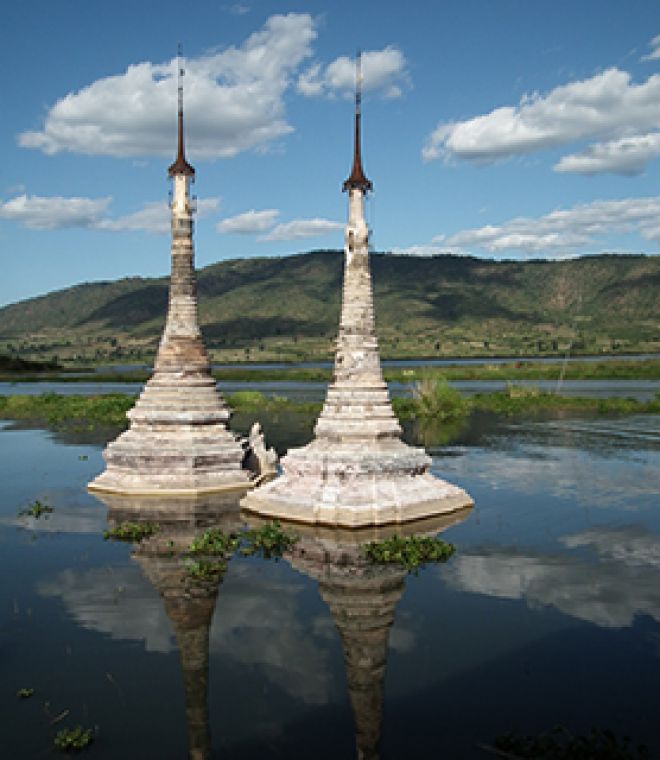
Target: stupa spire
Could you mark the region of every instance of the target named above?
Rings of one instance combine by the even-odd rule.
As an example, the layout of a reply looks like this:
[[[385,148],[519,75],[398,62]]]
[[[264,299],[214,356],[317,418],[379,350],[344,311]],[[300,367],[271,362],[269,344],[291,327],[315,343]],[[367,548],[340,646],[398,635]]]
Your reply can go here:
[[[185,70],[182,59],[182,49],[179,43],[177,51],[177,70],[178,92],[178,131],[177,154],[175,160],[168,169],[168,175],[172,177],[179,175],[189,176],[194,178],[195,172],[194,168],[188,163],[185,157],[184,131],[183,108],[183,78],[185,74]]]
[[[342,190],[345,191],[355,188],[359,188],[364,194],[373,188],[371,181],[367,179],[362,166],[361,157],[361,121],[362,75],[361,54],[359,51],[356,58],[355,112],[354,117],[354,149],[353,164],[351,173],[347,180],[343,183]]]

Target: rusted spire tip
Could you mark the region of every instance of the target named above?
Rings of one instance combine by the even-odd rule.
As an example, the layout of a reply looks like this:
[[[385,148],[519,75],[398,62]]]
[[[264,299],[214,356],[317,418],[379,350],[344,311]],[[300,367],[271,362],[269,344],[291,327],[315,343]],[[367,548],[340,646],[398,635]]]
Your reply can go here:
[[[183,77],[185,73],[182,63],[182,58],[181,45],[179,44],[177,52],[178,88],[178,140],[177,155],[175,160],[168,169],[168,174],[171,178],[176,175],[184,175],[194,177],[195,171],[193,167],[185,159],[184,141],[183,108]]]
[[[352,170],[350,175],[347,180],[343,183],[342,190],[345,191],[352,188],[359,188],[365,193],[373,188],[372,182],[367,179],[362,167],[361,156],[361,135],[360,131],[361,119],[361,98],[362,82],[361,53],[358,52],[356,59],[356,80],[355,103],[354,144],[354,153]]]

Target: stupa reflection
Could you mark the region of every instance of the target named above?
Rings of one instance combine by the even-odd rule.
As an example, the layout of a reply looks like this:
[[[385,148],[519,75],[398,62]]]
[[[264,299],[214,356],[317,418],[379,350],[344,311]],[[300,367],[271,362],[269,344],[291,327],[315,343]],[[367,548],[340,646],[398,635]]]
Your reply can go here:
[[[193,540],[210,525],[227,532],[237,531],[241,524],[238,502],[240,494],[223,493],[191,498],[152,497],[140,499],[110,494],[97,494],[108,507],[108,522],[111,528],[122,522],[157,524],[157,532],[135,544],[132,556],[146,577],[158,591],[163,600],[165,611],[171,623],[179,653],[184,687],[189,754],[191,760],[203,760],[212,756],[208,708],[209,634],[219,587],[223,580],[224,568],[221,561],[214,561],[203,578],[191,578],[185,554]]]
[[[395,527],[374,527],[360,530],[338,529],[296,525],[295,530],[302,537],[284,556],[293,567],[318,582],[319,593],[328,607],[341,639],[349,694],[355,726],[357,756],[359,760],[378,760],[384,693],[384,681],[390,632],[395,616],[395,608],[404,591],[407,572],[401,565],[377,565],[367,559],[361,547],[364,543],[387,538],[393,535],[434,535],[465,519],[471,511],[470,507],[457,512]],[[258,527],[266,521],[250,515],[248,521],[252,527]]]

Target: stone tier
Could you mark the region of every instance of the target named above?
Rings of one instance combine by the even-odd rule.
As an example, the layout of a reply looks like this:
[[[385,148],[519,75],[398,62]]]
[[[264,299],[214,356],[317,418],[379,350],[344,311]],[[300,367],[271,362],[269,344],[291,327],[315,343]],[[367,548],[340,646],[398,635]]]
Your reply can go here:
[[[104,454],[107,469],[88,486],[92,490],[132,494],[169,493],[194,493],[249,487],[252,483],[252,473],[242,466],[246,453],[243,440],[226,428],[230,413],[215,387],[215,380],[209,375],[157,372],[146,385],[134,408],[127,413],[132,426],[106,447]]]
[[[318,525],[331,525],[353,528],[375,525],[397,524],[452,512],[472,505],[473,501],[464,490],[428,473],[431,460],[422,449],[409,446],[396,438],[367,443],[357,441],[339,442],[317,438],[307,446],[292,450],[281,461],[282,473],[279,478],[246,494],[240,504],[245,510],[267,517],[283,519]]]

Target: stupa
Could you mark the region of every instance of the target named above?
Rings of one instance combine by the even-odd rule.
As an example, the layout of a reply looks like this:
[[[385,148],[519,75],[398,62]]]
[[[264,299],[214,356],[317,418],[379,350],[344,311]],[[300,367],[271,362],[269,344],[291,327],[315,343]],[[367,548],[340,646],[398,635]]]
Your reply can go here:
[[[348,192],[349,211],[345,237],[345,259],[341,316],[335,356],[333,379],[328,389],[323,409],[315,427],[313,441],[305,447],[290,450],[281,462],[282,474],[277,479],[247,494],[241,502],[244,509],[261,515],[310,523],[352,527],[398,523],[449,512],[473,504],[472,499],[464,490],[429,474],[431,459],[422,449],[409,446],[401,440],[401,428],[392,408],[387,387],[383,379],[375,330],[372,287],[369,266],[369,233],[364,215],[364,197],[373,187],[363,171],[360,146],[361,94],[361,71],[358,57],[354,123],[354,151],[352,171],[342,188]]]
[[[230,488],[247,488],[253,483],[253,474],[243,466],[247,445],[227,428],[230,412],[217,389],[198,323],[193,241],[193,214],[196,207],[189,191],[196,172],[185,158],[184,139],[182,69],[179,65],[178,108],[178,148],[176,158],[167,171],[173,185],[171,208],[171,275],[166,323],[155,360],[154,373],[145,386],[135,406],[127,414],[131,427],[105,448],[106,470],[89,484],[90,490],[129,494],[171,493],[176,494],[196,494]]]

